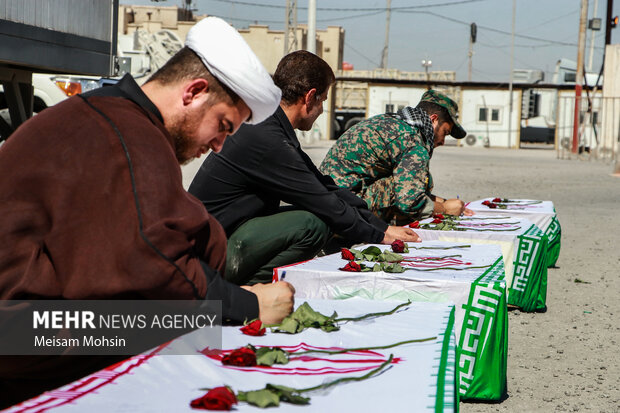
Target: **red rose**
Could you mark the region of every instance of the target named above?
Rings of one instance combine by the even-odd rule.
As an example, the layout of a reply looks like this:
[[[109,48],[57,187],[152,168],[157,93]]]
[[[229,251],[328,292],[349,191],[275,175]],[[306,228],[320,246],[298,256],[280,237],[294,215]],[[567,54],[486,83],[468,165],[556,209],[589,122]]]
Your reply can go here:
[[[500,198],[494,198],[492,201],[493,203],[498,202],[502,202],[502,199]]]
[[[493,203],[489,203],[488,206],[488,207],[492,209],[497,208],[497,204]]]
[[[265,328],[262,328],[262,322],[258,319],[244,326],[240,329],[242,333],[247,335],[254,336],[261,336],[265,334]]]
[[[238,349],[237,349],[226,355],[221,360],[223,365],[229,365],[246,367],[249,366],[255,366],[257,365],[255,352],[251,349],[247,347],[243,347]]]
[[[238,404],[235,394],[228,387],[220,386],[210,390],[203,396],[191,401],[190,405],[192,408],[210,410],[231,410],[233,404]]]
[[[339,270],[343,271],[356,272],[361,272],[361,267],[359,264],[354,261],[350,261],[350,262],[346,264],[343,268],[339,268]]]
[[[431,223],[436,224],[442,223],[442,220],[438,218],[436,218],[432,221],[431,222]]]
[[[482,202],[482,205],[487,205],[487,206],[491,204],[491,202],[487,200],[486,200]]]
[[[433,216],[431,217],[442,220],[444,219],[444,216],[441,214],[433,214]]]
[[[409,224],[410,229],[411,228],[419,228],[420,224],[419,221],[415,221]]]
[[[355,256],[354,255],[349,249],[343,248],[341,250],[341,258],[347,260],[347,261],[351,261],[355,260]]]
[[[396,253],[400,253],[404,252],[405,248],[405,245],[403,241],[401,240],[395,240],[391,245],[392,251]]]

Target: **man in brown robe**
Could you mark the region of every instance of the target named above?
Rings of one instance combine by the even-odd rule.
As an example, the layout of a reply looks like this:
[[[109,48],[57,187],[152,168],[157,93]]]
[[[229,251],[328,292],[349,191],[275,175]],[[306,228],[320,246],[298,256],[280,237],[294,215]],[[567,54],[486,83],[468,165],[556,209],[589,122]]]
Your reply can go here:
[[[209,18],[197,24],[188,35],[188,44],[140,88],[130,75],[125,77],[116,85],[73,97],[42,112],[21,126],[0,149],[0,300],[54,299],[142,299],[221,300],[223,317],[234,322],[259,318],[265,323],[277,323],[292,311],[294,289],[286,282],[264,285],[238,287],[225,281],[220,274],[225,267],[226,236],[218,222],[206,212],[201,203],[183,189],[179,164],[208,151],[220,149],[226,136],[236,131],[243,122],[258,123],[274,112],[280,100],[280,92],[256,57],[234,29],[219,19]],[[97,357],[3,356],[0,360],[0,406],[6,406],[78,378],[110,363],[110,359]]]

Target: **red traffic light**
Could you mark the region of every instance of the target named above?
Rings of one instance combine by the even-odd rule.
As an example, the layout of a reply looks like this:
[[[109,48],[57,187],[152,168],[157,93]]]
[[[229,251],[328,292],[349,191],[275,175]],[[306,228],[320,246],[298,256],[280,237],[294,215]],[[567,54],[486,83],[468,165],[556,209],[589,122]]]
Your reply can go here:
[[[611,28],[615,28],[618,24],[619,20],[619,16],[613,16],[611,20]]]

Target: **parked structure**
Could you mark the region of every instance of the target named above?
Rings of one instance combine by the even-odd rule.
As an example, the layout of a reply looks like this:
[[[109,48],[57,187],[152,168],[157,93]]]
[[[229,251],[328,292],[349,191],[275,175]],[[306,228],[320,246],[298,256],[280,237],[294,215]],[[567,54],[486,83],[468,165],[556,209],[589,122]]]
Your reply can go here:
[[[63,88],[65,98],[68,93],[78,93],[91,82],[97,84],[99,78],[81,79],[68,79],[66,74],[109,76],[116,73],[116,48],[118,0],[67,0],[60,2],[49,0],[28,1],[18,0],[4,0],[0,9],[0,81],[2,88],[0,92],[0,141],[5,139],[35,112],[43,109],[57,98],[55,94]],[[38,73],[60,73],[65,77],[41,79],[37,78],[33,83],[33,74]],[[50,90],[34,92],[33,85],[36,81],[40,87],[52,86]]]

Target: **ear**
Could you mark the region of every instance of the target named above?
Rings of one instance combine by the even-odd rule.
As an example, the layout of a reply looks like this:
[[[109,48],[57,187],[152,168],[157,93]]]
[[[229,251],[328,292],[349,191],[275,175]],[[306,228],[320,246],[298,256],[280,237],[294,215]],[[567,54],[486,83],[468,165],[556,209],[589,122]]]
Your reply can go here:
[[[196,99],[200,98],[204,98],[209,91],[209,82],[205,79],[197,78],[199,79],[194,79],[185,83],[183,87],[182,97],[183,105],[186,106],[192,103]]]
[[[431,114],[429,117],[432,123],[434,123],[438,121],[438,115],[436,114]]]
[[[316,97],[317,92],[316,88],[312,88],[306,93],[304,97],[304,101],[305,105],[311,105],[314,101]]]

